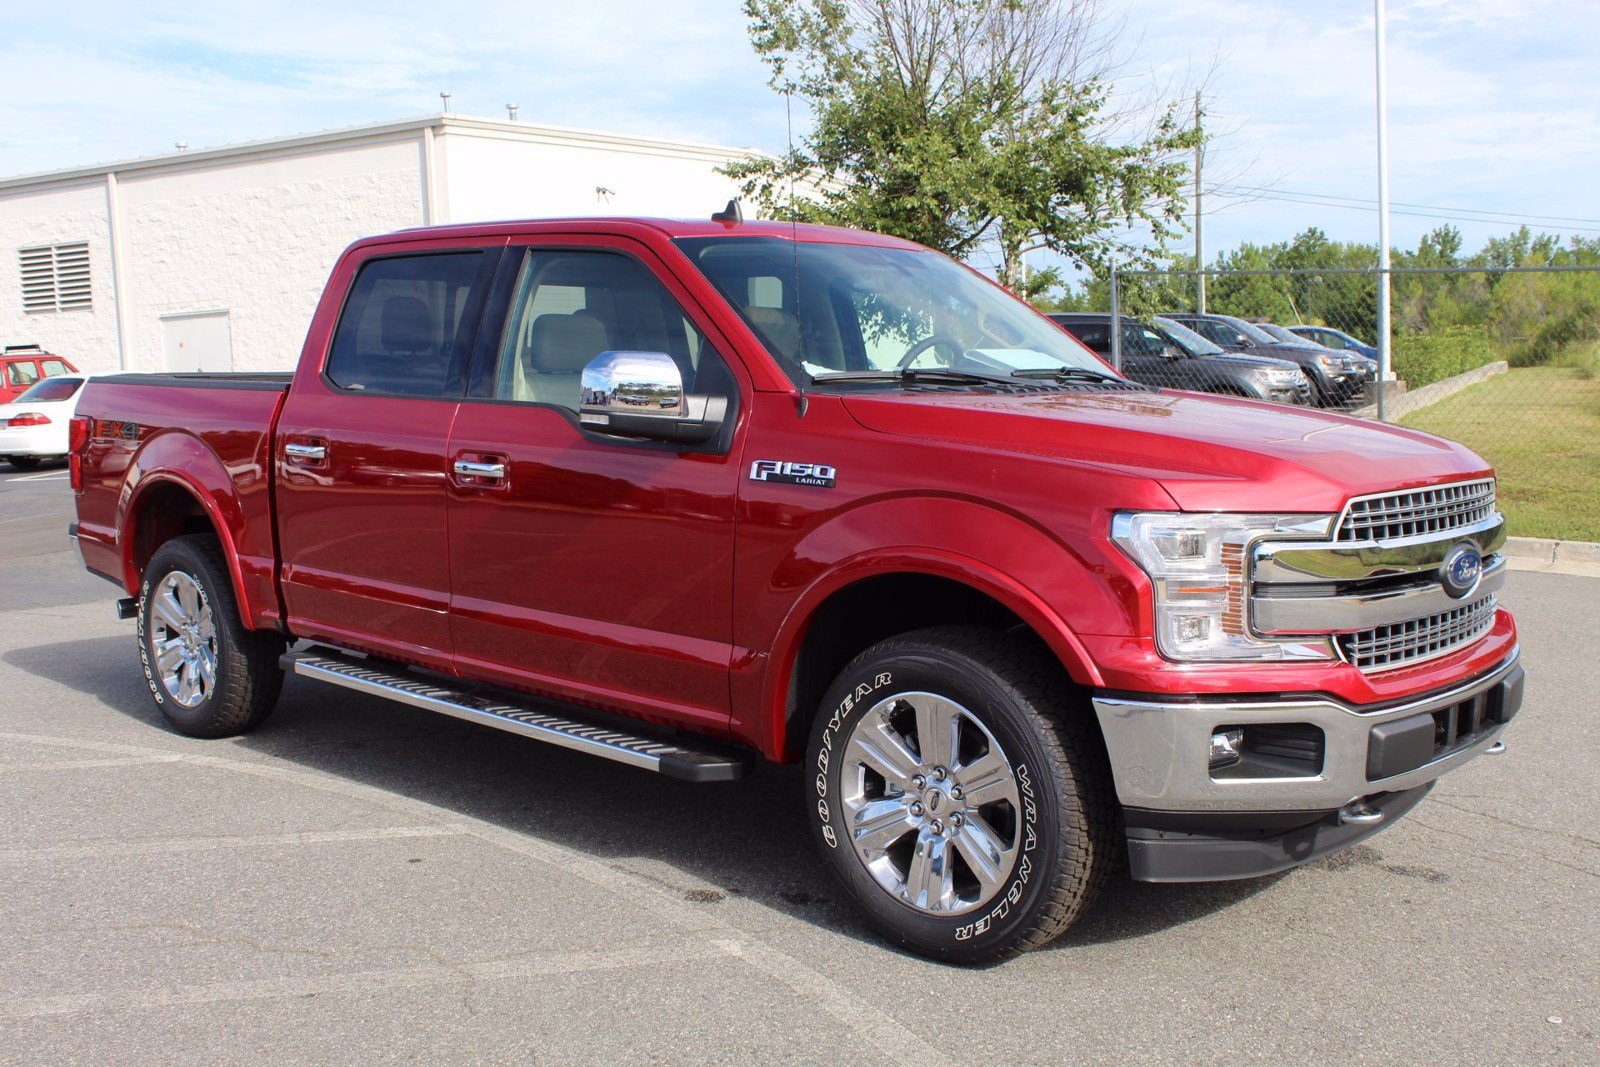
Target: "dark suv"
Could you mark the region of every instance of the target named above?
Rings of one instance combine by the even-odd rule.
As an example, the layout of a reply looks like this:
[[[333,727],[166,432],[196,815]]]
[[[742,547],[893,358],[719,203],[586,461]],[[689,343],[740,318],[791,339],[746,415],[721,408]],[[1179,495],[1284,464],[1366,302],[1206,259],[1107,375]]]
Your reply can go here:
[[[1364,376],[1344,354],[1309,345],[1303,347],[1281,342],[1251,323],[1233,316],[1212,314],[1173,313],[1164,316],[1189,327],[1227,351],[1287,360],[1297,364],[1310,382],[1315,403],[1322,407],[1340,406],[1354,397],[1362,388]]]
[[[1189,390],[1294,404],[1309,402],[1309,386],[1295,364],[1274,358],[1229,354],[1178,324],[1149,323],[1121,315],[1121,373],[1136,381],[1157,387]],[[1111,356],[1111,315],[1100,313],[1059,313],[1048,316],[1092,350],[1108,360]]]

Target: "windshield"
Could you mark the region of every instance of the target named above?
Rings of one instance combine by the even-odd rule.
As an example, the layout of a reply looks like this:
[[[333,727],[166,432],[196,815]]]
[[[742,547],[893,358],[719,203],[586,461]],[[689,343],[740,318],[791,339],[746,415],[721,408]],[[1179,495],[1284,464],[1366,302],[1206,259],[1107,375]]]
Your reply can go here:
[[[942,370],[993,375],[1077,368],[1106,376],[1107,368],[1074,339],[1035,310],[950,259],[931,251],[856,245],[800,242],[764,237],[682,238],[676,243],[741,315],[797,385],[806,387],[844,373]]]
[[[1314,343],[1310,339],[1298,335],[1283,327],[1272,324],[1260,324],[1259,329],[1281,342],[1303,346]]]
[[[40,380],[17,397],[12,403],[64,401],[71,398],[82,384],[83,379],[79,378],[59,376]]]
[[[1151,320],[1181,350],[1192,356],[1202,356],[1222,354],[1223,349],[1183,324],[1160,316],[1156,316]]]
[[[1267,333],[1256,325],[1230,316],[1218,316],[1245,336],[1251,343],[1259,345],[1275,345],[1281,343],[1278,339]]]

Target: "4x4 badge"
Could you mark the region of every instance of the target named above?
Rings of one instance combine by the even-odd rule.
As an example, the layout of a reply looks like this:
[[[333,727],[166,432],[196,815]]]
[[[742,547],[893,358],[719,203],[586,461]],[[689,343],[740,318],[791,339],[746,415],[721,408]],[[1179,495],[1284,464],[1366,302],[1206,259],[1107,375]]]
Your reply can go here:
[[[836,480],[836,469],[829,465],[788,461],[757,460],[752,463],[749,476],[754,481],[796,484],[827,488],[835,487]]]

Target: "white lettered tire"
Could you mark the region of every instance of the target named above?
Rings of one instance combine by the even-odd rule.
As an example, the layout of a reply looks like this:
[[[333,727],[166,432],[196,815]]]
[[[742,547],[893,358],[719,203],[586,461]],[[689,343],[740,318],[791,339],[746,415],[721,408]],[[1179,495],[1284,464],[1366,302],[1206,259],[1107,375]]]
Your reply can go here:
[[[1104,751],[1086,705],[1073,703],[1071,685],[1046,650],[1022,638],[977,628],[941,627],[891,638],[863,652],[844,669],[828,692],[813,726],[806,762],[805,799],[818,847],[857,908],[885,937],[919,954],[953,962],[981,963],[1037,947],[1059,935],[1088,907],[1114,863],[1115,813]]]
[[[172,726],[186,735],[207,738],[227,737],[248,731],[270,714],[276,704],[283,678],[278,662],[285,643],[279,635],[246,629],[241,621],[222,550],[214,535],[188,535],[165,542],[153,555],[142,576],[136,627],[141,663],[153,700]]]

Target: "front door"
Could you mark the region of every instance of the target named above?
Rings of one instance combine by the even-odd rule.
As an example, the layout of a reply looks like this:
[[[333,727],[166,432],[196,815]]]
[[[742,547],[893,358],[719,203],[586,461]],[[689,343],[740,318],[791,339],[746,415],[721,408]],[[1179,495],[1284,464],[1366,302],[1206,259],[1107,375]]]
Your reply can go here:
[[[449,663],[449,565],[446,527],[447,441],[466,383],[466,368],[498,250],[456,248],[435,252],[421,250],[369,259],[359,267],[324,360],[309,350],[284,406],[275,443],[279,477],[277,497],[283,595],[297,634],[447,670]]]
[[[729,366],[642,249],[584,247],[532,247],[508,252],[504,266],[505,314],[497,337],[482,342],[473,386],[456,421],[447,452],[453,463],[482,465],[452,470],[449,501],[452,631],[458,672],[523,689],[700,730],[725,729],[729,718],[728,676],[732,634],[731,598],[737,465],[731,427],[738,404],[730,403],[729,429],[718,443],[692,447],[627,440],[585,430],[577,419],[583,365],[606,350],[667,352],[680,366],[687,392],[739,396]],[[486,468],[500,473],[490,478],[470,472]]]

